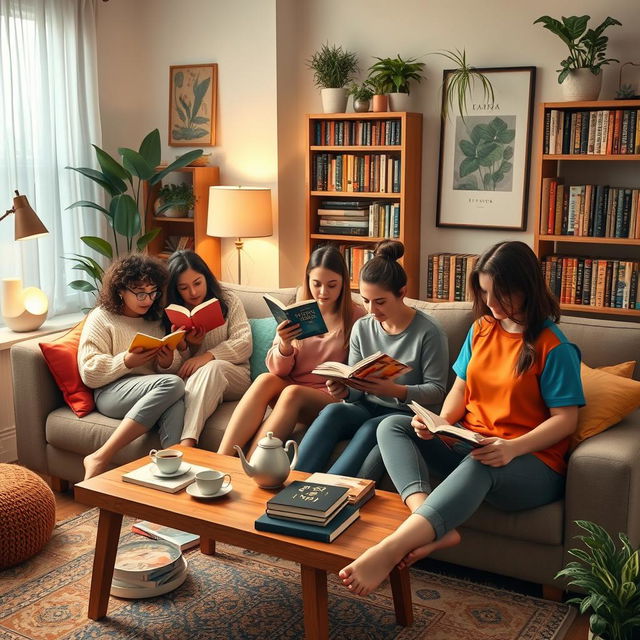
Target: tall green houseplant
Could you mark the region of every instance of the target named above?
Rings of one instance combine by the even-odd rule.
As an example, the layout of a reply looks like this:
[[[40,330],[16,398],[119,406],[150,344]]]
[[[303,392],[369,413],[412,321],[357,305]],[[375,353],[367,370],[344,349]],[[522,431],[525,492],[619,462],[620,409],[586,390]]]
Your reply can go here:
[[[203,154],[202,150],[195,150],[185,153],[165,168],[157,170],[161,160],[160,132],[156,128],[144,138],[138,151],[123,147],[118,149],[122,162],[116,160],[104,150],[93,144],[100,170],[84,167],[66,167],[93,181],[105,192],[106,206],[92,201],[82,200],[69,205],[66,209],[84,208],[96,211],[104,215],[111,233],[113,242],[101,237],[91,236],[81,236],[82,243],[110,261],[119,256],[122,243],[129,254],[135,249],[142,252],[158,233],[159,229],[144,230],[143,225],[144,214],[141,210],[144,183],[150,186],[159,183],[169,172],[184,167]],[[68,285],[75,290],[96,293],[102,281],[103,269],[95,259],[88,255],[75,254],[70,260],[74,263],[73,268],[86,274],[91,280],[78,279]]]

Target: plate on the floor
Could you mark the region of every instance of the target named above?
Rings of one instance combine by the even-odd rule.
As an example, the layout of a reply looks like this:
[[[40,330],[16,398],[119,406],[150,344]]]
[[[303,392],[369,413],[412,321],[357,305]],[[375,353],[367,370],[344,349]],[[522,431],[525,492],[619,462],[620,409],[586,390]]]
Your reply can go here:
[[[154,476],[167,478],[176,477],[183,475],[191,469],[191,465],[185,462],[181,462],[180,467],[176,471],[169,473],[164,473],[158,468],[156,464],[152,463],[151,466],[151,472]]]
[[[231,483],[217,492],[213,494],[205,494],[201,493],[195,482],[185,487],[188,494],[195,498],[202,499],[211,499],[221,497],[228,494],[233,488]]]

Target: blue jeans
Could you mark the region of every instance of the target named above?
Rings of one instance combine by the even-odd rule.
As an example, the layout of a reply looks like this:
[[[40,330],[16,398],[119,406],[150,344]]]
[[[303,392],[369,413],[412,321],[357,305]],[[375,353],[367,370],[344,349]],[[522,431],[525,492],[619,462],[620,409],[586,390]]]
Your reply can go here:
[[[387,420],[400,417],[398,410],[372,403],[365,399],[352,403],[346,402],[329,404],[322,410],[306,432],[299,447],[296,469],[309,472],[324,471],[329,462],[330,456],[338,442],[351,438],[346,448],[328,471],[330,473],[349,476],[356,476],[368,455],[376,445],[376,431],[379,425]]]
[[[534,508],[560,499],[564,493],[565,476],[553,470],[533,454],[528,454],[515,458],[503,467],[492,467],[475,460],[469,454],[473,447],[465,443],[457,443],[450,447],[437,437],[430,440],[423,440],[418,437],[411,426],[411,417],[397,417],[387,422],[378,429],[378,441],[382,457],[390,477],[403,500],[415,493],[429,494],[426,500],[415,512],[425,518],[433,527],[438,539],[467,520],[477,509],[484,500],[496,508],[507,511],[514,511]],[[445,479],[432,491],[429,475],[431,470]]]

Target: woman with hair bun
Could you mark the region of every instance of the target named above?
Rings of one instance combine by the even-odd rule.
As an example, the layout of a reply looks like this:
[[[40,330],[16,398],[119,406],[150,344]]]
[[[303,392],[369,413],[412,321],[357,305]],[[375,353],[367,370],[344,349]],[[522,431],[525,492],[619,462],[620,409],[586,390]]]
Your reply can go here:
[[[400,415],[412,415],[407,403],[414,401],[437,411],[445,395],[448,364],[448,343],[445,333],[432,317],[407,305],[404,300],[408,275],[397,261],[404,254],[404,246],[398,241],[385,240],[376,247],[375,256],[363,266],[360,276],[360,292],[365,308],[369,314],[355,323],[351,334],[348,364],[353,365],[361,359],[380,351],[411,367],[411,371],[393,380],[349,380],[349,388],[338,380],[328,380],[325,385],[334,399],[347,401],[328,405],[322,410],[305,435],[300,445],[296,469],[311,472],[324,470],[336,443],[346,439],[351,439],[344,451],[328,471],[339,475],[372,477],[378,475],[370,459],[361,471],[362,465],[376,445],[376,431],[379,425]]]

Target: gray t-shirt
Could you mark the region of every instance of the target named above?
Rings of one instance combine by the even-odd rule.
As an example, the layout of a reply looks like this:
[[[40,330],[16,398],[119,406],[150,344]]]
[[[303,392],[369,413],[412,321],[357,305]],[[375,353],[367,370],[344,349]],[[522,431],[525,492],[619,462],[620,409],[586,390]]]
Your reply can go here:
[[[407,328],[398,335],[390,335],[384,330],[380,322],[371,315],[360,318],[353,326],[350,339],[349,364],[353,365],[360,360],[378,351],[388,354],[399,361],[412,367],[411,371],[394,380],[397,384],[408,385],[406,403],[391,397],[380,397],[369,394],[364,394],[369,402],[408,411],[406,404],[414,400],[425,407],[438,409],[444,399],[448,374],[449,357],[448,352],[448,341],[445,333],[437,321],[420,310],[416,310],[416,314]],[[355,401],[362,397],[363,393],[350,388],[349,401]]]

